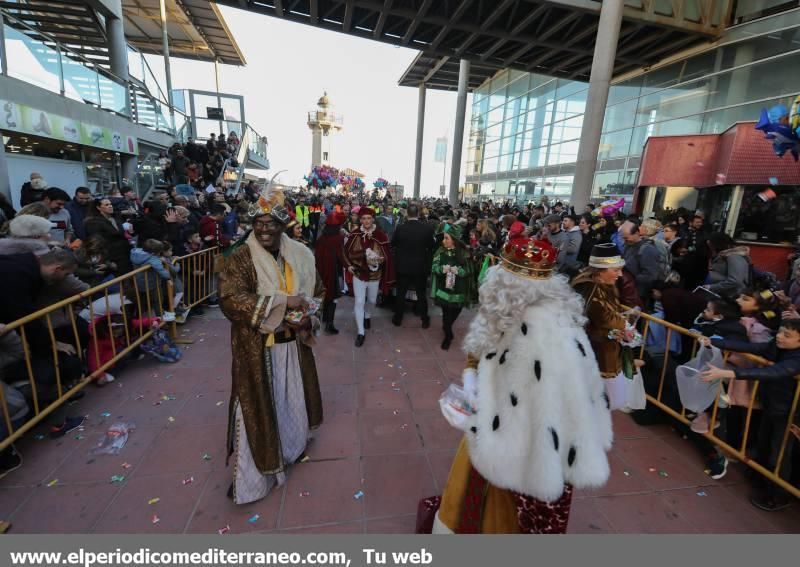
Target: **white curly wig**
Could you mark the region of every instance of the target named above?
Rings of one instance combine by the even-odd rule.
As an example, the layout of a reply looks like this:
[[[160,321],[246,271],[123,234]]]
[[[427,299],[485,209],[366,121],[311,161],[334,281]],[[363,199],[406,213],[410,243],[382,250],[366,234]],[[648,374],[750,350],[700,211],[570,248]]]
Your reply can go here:
[[[12,237],[21,238],[36,238],[49,235],[53,224],[47,219],[38,216],[30,215],[19,215],[9,222],[9,232]]]
[[[516,275],[498,265],[488,270],[484,281],[479,290],[480,305],[478,313],[471,323],[462,348],[468,354],[482,356],[484,352],[492,349],[500,339],[501,334],[510,328],[518,325],[527,308],[534,304],[545,301],[556,304],[564,315],[572,318],[576,326],[583,326],[586,320],[583,314],[584,305],[582,297],[571,288],[566,276],[556,275],[548,279],[529,279]],[[542,321],[546,325],[551,325],[551,321]]]

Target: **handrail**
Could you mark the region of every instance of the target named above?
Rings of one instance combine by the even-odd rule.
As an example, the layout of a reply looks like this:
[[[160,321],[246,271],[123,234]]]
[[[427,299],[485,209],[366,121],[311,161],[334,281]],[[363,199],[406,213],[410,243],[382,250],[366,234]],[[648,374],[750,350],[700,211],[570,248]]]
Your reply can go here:
[[[144,87],[146,94],[152,101],[156,101],[177,113],[186,116],[183,112],[173,106],[169,105],[168,99],[144,57],[142,59],[162,98],[157,97],[152,94],[145,80],[135,81],[130,79],[122,79],[111,71],[104,68],[79,53],[75,52],[50,34],[37,29],[31,26],[24,21],[9,13],[8,8],[0,8],[0,13],[4,22],[8,21],[36,35],[30,38],[43,44],[53,43],[60,57],[64,56],[68,59],[76,62],[105,78],[113,81],[131,91],[141,83]],[[63,85],[64,72],[63,65],[59,64],[59,74]],[[98,98],[98,105],[105,110],[111,110],[102,106],[101,98]],[[175,128],[170,125],[170,131],[175,135]],[[141,52],[129,45],[128,47],[134,49],[141,56]],[[128,118],[133,119],[129,114]]]

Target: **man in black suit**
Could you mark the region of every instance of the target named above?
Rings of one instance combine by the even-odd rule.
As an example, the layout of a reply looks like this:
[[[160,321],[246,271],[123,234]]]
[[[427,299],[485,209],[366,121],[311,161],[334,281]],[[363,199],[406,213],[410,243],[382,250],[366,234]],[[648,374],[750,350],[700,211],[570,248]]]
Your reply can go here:
[[[407,211],[407,220],[397,227],[392,238],[392,246],[394,251],[396,278],[396,290],[395,313],[392,321],[395,326],[401,326],[405,305],[405,299],[408,289],[412,288],[416,291],[418,303],[419,313],[422,319],[422,327],[427,329],[430,325],[426,294],[428,276],[431,270],[432,255],[435,245],[435,232],[433,227],[419,220],[419,207],[414,204],[410,204]]]

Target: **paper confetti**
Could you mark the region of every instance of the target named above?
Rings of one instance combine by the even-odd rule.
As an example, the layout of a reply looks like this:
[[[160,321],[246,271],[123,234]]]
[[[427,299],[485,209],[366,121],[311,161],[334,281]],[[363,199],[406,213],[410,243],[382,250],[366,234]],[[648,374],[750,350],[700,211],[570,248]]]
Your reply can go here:
[[[388,363],[388,367],[393,368],[394,368],[394,365],[390,363],[389,365]]]
[[[165,379],[169,379],[173,378],[173,375],[171,374],[169,374],[165,376]]]
[[[126,462],[121,465],[123,469],[129,469],[133,466],[132,465]]]
[[[721,173],[717,173],[716,176],[716,184],[718,185],[724,185],[727,178],[726,174]]]
[[[656,469],[651,467],[648,469],[650,473],[656,472]]]
[[[169,418],[168,416],[168,421],[171,422],[175,422],[175,418],[171,416]]]
[[[138,401],[144,399],[145,396],[143,395],[138,395],[135,399],[135,401]]]
[[[106,418],[111,416],[112,415],[108,412],[104,412],[100,415],[103,417],[107,417]]]
[[[364,493],[361,489],[354,494],[354,499],[358,500],[364,497],[365,494]]]
[[[769,180],[770,184],[774,186],[779,185],[778,178],[774,177],[770,177]]]
[[[212,458],[210,454],[206,453],[204,453],[202,457],[202,459],[206,461],[210,461]]]
[[[698,493],[697,491],[697,496],[699,496],[703,497],[707,496],[706,492],[704,491],[699,491]]]
[[[395,416],[399,414],[399,410],[393,410],[393,415],[395,415]]]
[[[35,436],[36,441],[37,440],[43,440],[45,439],[45,435],[41,434],[39,434]]]
[[[112,482],[110,483],[115,483],[124,481],[125,477],[121,475],[113,475],[110,480]]]
[[[230,527],[231,526],[227,525],[225,527],[218,530],[219,535],[223,535],[229,532],[230,532]]]
[[[259,514],[255,514],[249,518],[248,521],[249,523],[254,524],[260,519],[260,515]]]
[[[303,498],[306,497],[310,496],[310,492],[308,491],[304,491],[299,493],[299,497]]]
[[[193,477],[189,477],[185,479],[182,482],[183,485],[188,485],[192,484],[194,480]]]
[[[395,349],[396,352],[399,353],[402,351],[399,349]]]
[[[161,401],[157,401],[153,403],[153,406],[158,406],[162,404],[162,402]]]
[[[83,440],[85,437],[82,435],[76,435],[74,438],[77,440]]]
[[[395,388],[397,387],[393,388],[393,391],[399,392],[401,391],[400,388]]]
[[[221,401],[218,401],[216,404],[217,407],[221,406],[225,402]]]
[[[173,395],[164,395],[162,398],[163,401],[171,401],[176,400],[176,397]]]
[[[151,521],[152,524],[156,524],[160,522],[160,518],[157,515],[153,515]]]
[[[160,501],[160,498],[156,497],[149,500],[148,499],[148,504],[151,505],[152,505]]]
[[[311,460],[309,456],[307,455],[305,455],[297,462],[301,463],[305,463],[310,461]]]
[[[47,487],[51,487],[57,484],[58,483],[58,479],[55,479],[51,481],[47,484]]]
[[[663,477],[667,477],[669,476],[667,472],[663,471],[659,471],[659,476]]]
[[[630,476],[630,472],[626,470],[622,472],[626,476]]]

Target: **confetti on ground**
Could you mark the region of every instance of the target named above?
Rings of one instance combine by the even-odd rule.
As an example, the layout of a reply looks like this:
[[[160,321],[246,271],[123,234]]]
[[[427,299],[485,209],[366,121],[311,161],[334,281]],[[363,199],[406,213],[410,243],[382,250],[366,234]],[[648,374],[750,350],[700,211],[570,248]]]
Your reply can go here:
[[[129,469],[133,466],[132,465],[126,462],[121,465],[123,469]]]
[[[776,186],[779,184],[778,179],[779,178],[774,177],[770,177],[769,180],[770,184],[774,186]]]
[[[85,437],[82,435],[76,435],[74,438],[77,440],[83,440]]]
[[[161,401],[157,401],[153,403],[153,406],[158,406],[162,404],[162,402]]]
[[[408,428],[408,424],[403,424],[400,429],[403,430],[407,429]]]
[[[254,514],[256,515],[251,516],[248,520],[249,523],[254,524],[260,519],[260,515],[258,514]]]
[[[159,374],[157,373],[155,373],[151,376],[154,378],[158,378],[159,376]]]
[[[393,410],[393,415],[395,415],[395,416],[399,414],[399,410]]]
[[[47,484],[47,487],[51,487],[57,484],[58,483],[58,479],[55,479],[51,481]]]
[[[182,482],[183,485],[188,485],[192,484],[194,480],[193,477],[189,477],[185,479]]]
[[[204,453],[202,457],[202,459],[206,461],[210,461],[212,457],[208,453]]]
[[[399,349],[395,349],[396,352],[399,353],[402,351]]]
[[[394,366],[394,365],[390,363],[389,365],[388,363],[388,367],[393,368]]]
[[[197,394],[196,397],[198,399],[202,398],[205,396],[202,394]]]
[[[297,462],[301,463],[305,463],[310,461],[311,460],[309,456],[307,455],[305,455]]]
[[[168,416],[168,421],[171,422],[175,422],[175,418],[171,416],[169,418]]]
[[[227,525],[226,526],[218,530],[219,535],[223,535],[229,532],[230,532],[230,527],[231,526]]]
[[[173,395],[164,395],[162,398],[162,400],[167,401],[172,401],[176,400],[176,397]]]
[[[401,389],[396,387],[392,389],[394,390],[393,391],[399,392],[400,390]]]
[[[110,480],[112,482],[110,483],[115,483],[124,481],[125,477],[121,475],[113,475]]]
[[[106,418],[111,416],[112,415],[108,412],[104,412],[100,415],[103,417],[107,417]]]
[[[306,497],[310,496],[310,492],[308,491],[304,491],[299,493],[299,497],[303,498]]]
[[[392,387],[397,387],[397,383],[393,381],[391,384]]]
[[[35,436],[36,441],[37,440],[43,440],[45,439],[45,435],[41,434],[39,434]]]
[[[217,405],[218,407],[222,405],[223,405],[224,402],[223,401],[219,401],[216,403],[216,407]]]
[[[381,376],[378,378],[380,381],[384,380],[384,378],[385,377]]]
[[[169,379],[173,378],[173,375],[171,374],[169,374],[165,376],[165,379]]]
[[[160,518],[156,515],[153,515],[151,519],[151,522],[152,524],[156,524],[160,522]]]
[[[659,471],[659,476],[663,477],[667,477],[669,476],[667,472],[663,471]]]
[[[151,505],[152,505],[160,501],[160,498],[156,497],[149,500],[148,499],[148,504]]]
[[[707,496],[706,492],[704,491],[699,491],[698,493],[697,491],[697,496],[699,496],[703,497]]]
[[[626,470],[622,472],[626,476],[630,476],[630,472]]]
[[[365,494],[364,493],[361,489],[354,494],[354,499],[358,500],[364,497]]]
[[[144,399],[145,396],[143,395],[138,395],[135,399],[135,401],[138,401]]]
[[[650,473],[656,472],[656,469],[651,467],[648,469]]]

